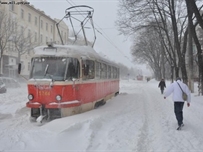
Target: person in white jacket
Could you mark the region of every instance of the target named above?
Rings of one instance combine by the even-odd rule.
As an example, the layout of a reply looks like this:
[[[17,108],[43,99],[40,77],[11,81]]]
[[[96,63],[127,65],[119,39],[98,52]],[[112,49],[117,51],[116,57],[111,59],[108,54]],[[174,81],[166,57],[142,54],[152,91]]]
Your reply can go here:
[[[182,82],[180,77],[178,77],[171,85],[167,87],[165,92],[164,93],[164,98],[165,100],[169,95],[173,93],[172,98],[174,102],[174,110],[176,118],[178,123],[178,127],[177,129],[181,128],[184,124],[183,123],[183,110],[184,102],[185,102],[182,97],[182,91],[183,91],[187,94],[188,98],[187,96],[187,104],[188,108],[190,106],[191,98],[191,94],[189,89],[187,85]],[[182,90],[181,89],[182,87]]]

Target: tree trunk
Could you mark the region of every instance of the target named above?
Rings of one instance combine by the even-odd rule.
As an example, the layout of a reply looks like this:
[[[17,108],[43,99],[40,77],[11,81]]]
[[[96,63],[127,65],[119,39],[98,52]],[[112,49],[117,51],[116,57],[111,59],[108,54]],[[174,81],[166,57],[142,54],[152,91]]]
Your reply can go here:
[[[188,85],[190,90],[191,90],[192,93],[194,93],[194,87],[193,72],[193,68],[194,70],[193,63],[193,53],[192,38],[192,24],[193,26],[192,18],[192,14],[193,14],[190,5],[189,7],[187,2],[186,5],[187,4],[188,20],[188,49],[189,65],[189,73],[188,77],[189,83]]]
[[[184,37],[182,51],[183,59],[184,63],[186,63],[185,60],[185,56],[187,48],[187,43],[188,39],[187,41],[188,33],[188,28],[187,28],[184,34]],[[181,65],[182,69],[180,69],[186,73],[183,77],[183,82],[187,84],[188,82],[188,78],[186,69],[186,65],[181,63]]]
[[[186,67],[185,64],[184,60],[185,61],[184,59],[183,61],[183,56],[182,56],[180,44],[178,31],[176,17],[175,11],[175,7],[174,0],[172,0],[171,3],[171,17],[173,30],[174,38],[174,47],[177,53],[178,57],[178,64],[179,65],[175,66],[175,73],[176,77],[179,77],[179,67],[181,67],[181,70],[182,76],[188,75],[186,73],[186,69],[183,68]],[[176,60],[176,57],[173,58]]]
[[[197,20],[201,28],[203,29],[203,20],[198,9],[196,4],[194,0],[185,0],[188,8],[190,7],[193,13],[194,13]]]
[[[195,27],[192,23],[191,26],[191,33],[195,43],[197,50],[198,60],[199,74],[199,78],[201,90],[202,96],[203,94],[203,66],[202,51],[201,46],[198,39],[196,32]],[[198,22],[202,28],[203,30],[203,20],[198,17],[199,11],[197,12],[196,8],[197,10],[197,8],[194,1],[192,0],[186,0],[187,8],[187,9],[192,11],[195,12],[195,15],[198,21]]]

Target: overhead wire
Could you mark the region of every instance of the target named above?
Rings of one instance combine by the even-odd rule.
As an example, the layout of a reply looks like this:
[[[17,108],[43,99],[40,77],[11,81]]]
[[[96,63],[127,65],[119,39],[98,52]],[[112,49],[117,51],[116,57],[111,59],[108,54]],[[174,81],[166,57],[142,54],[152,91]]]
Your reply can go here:
[[[130,57],[128,57],[114,44],[110,39],[109,37],[108,39],[108,37],[100,26],[95,23],[97,22],[94,22],[95,24],[100,30],[99,31],[96,27],[95,29],[100,35],[101,33],[101,37],[102,35],[115,49],[116,47],[116,51],[117,49],[123,56],[124,54],[125,59],[126,58],[132,63],[131,59],[128,58]],[[77,5],[71,0],[65,0],[72,6]],[[76,9],[77,11],[77,8]],[[102,31],[104,32],[101,32]]]

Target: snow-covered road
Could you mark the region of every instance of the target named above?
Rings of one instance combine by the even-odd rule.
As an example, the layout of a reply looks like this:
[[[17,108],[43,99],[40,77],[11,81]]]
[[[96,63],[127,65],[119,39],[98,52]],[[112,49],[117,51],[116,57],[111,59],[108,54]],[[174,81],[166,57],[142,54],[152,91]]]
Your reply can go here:
[[[29,122],[29,110],[25,106],[27,99],[27,90],[25,86],[20,89],[11,89],[5,94],[0,94],[0,152],[9,151],[75,151],[92,152],[100,151],[141,152],[164,152],[174,152],[203,151],[203,132],[202,128],[203,124],[203,97],[196,96],[197,93],[192,94],[192,100],[191,107],[184,107],[184,119],[185,127],[180,131],[176,131],[177,124],[173,110],[173,103],[170,97],[164,100],[158,88],[158,82],[153,80],[148,82],[142,81],[126,80],[122,80],[120,84],[120,94],[110,100],[103,106],[97,109],[84,113],[64,118],[57,119],[40,126],[39,124]]]

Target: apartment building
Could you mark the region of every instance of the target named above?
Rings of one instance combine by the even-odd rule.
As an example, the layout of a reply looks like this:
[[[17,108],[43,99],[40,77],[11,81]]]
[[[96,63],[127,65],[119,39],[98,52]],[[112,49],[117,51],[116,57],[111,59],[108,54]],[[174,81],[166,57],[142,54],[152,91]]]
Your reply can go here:
[[[17,66],[20,61],[22,64],[22,70],[21,75],[28,76],[30,71],[32,52],[33,48],[40,45],[46,45],[46,42],[54,42],[61,45],[61,40],[59,36],[58,31],[56,27],[56,23],[60,20],[56,19],[53,19],[49,16],[45,14],[45,12],[36,8],[27,1],[16,0],[14,1],[10,0],[4,3],[8,4],[0,4],[0,12],[5,14],[6,12],[6,17],[9,17],[13,23],[14,24],[8,24],[14,28],[13,32],[8,40],[7,46],[2,55],[1,66],[1,73],[7,76],[15,77],[17,73]],[[59,30],[61,34],[64,44],[67,44],[69,32],[68,26],[63,21],[59,25]],[[18,40],[22,38],[22,43]],[[22,3],[23,4],[19,4],[19,2]],[[19,42],[16,44],[17,41]],[[15,46],[18,45],[18,47]],[[23,34],[23,39],[22,37]]]

